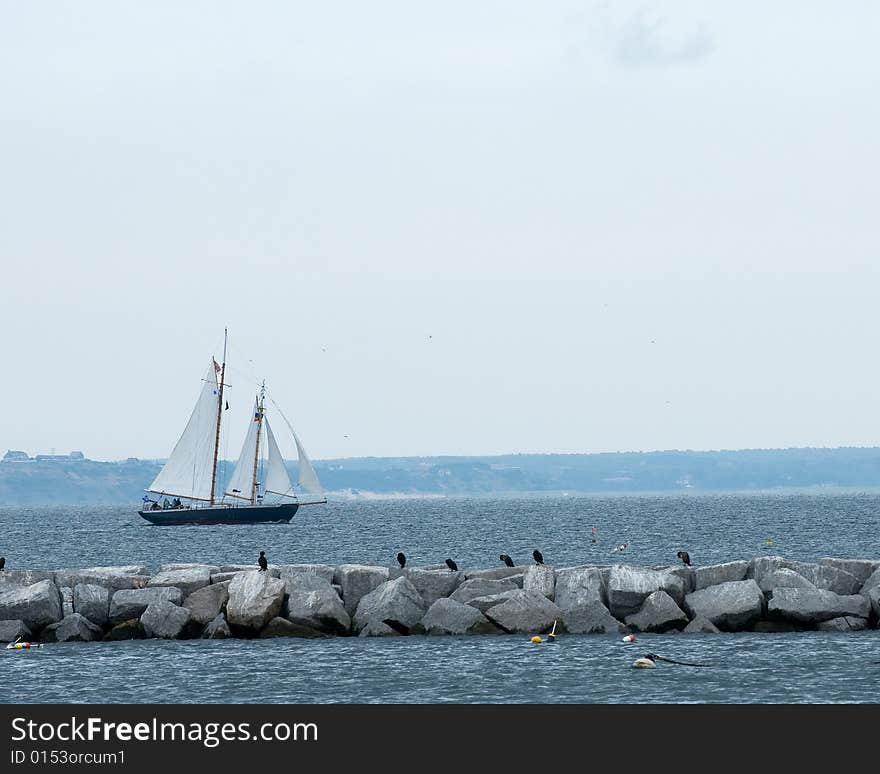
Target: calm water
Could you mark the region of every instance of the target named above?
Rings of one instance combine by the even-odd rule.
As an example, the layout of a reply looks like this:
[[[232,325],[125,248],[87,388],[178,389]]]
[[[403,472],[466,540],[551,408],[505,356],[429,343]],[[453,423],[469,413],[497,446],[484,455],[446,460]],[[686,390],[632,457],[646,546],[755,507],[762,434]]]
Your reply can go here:
[[[880,695],[880,631],[848,634],[639,635],[635,644],[624,644],[618,635],[562,636],[556,644],[532,645],[525,636],[196,642],[139,642],[48,645],[39,651],[0,654],[0,702],[521,703],[649,703],[653,702],[776,703],[877,703]],[[52,568],[140,562],[153,566],[171,561],[250,562],[264,549],[272,562],[393,563],[397,550],[404,550],[413,565],[434,564],[451,555],[462,568],[497,565],[502,550],[524,563],[537,546],[549,564],[560,566],[617,559],[644,565],[674,563],[676,550],[686,548],[697,565],[774,552],[805,561],[827,556],[880,558],[880,494],[769,495],[407,500],[332,503],[302,509],[290,525],[155,528],[140,519],[133,508],[0,508],[0,551],[10,566]],[[656,670],[631,670],[631,661],[645,652],[709,665],[699,669],[662,663]],[[626,541],[630,545],[621,557],[610,549]],[[599,543],[589,544],[592,525],[598,528]]]

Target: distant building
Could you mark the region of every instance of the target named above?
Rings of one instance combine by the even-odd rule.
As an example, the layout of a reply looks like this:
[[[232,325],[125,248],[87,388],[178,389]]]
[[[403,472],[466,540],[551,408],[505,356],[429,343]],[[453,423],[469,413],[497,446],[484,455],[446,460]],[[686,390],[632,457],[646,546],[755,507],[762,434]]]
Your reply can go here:
[[[29,459],[27,452],[16,450],[8,450],[4,456],[2,461],[24,461]]]
[[[37,461],[76,461],[85,459],[84,454],[80,451],[73,451],[68,454],[38,454],[33,458]]]

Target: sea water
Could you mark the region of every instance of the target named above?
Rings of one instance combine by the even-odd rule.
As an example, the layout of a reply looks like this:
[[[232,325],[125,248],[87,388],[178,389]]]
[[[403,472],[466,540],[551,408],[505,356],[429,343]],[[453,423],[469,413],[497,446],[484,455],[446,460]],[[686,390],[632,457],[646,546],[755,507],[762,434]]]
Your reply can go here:
[[[634,643],[624,643],[620,635],[560,635],[555,642],[531,643],[528,636],[353,638],[51,644],[37,651],[0,652],[0,698],[1,702],[268,703],[876,703],[880,697],[880,630],[855,633],[817,633],[689,635],[637,635]],[[639,497],[558,497],[355,500],[305,507],[287,525],[155,527],[137,517],[136,507],[0,508],[0,554],[7,556],[7,567],[54,568],[143,563],[155,570],[164,562],[254,563],[263,549],[271,563],[364,563],[396,566],[397,551],[406,553],[409,567],[439,564],[449,556],[463,569],[501,565],[497,555],[508,552],[518,563],[529,563],[536,547],[554,567],[619,561],[646,566],[677,563],[676,551],[687,549],[695,566],[772,553],[810,562],[826,556],[880,559],[880,494],[867,492],[839,494],[740,494]],[[632,661],[647,652],[706,666],[690,667],[660,662],[655,670],[632,670]]]

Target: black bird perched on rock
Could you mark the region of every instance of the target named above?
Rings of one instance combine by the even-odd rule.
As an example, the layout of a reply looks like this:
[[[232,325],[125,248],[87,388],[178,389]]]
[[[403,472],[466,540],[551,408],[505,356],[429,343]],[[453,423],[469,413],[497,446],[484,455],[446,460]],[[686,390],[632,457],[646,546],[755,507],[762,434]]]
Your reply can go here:
[[[543,556],[541,552],[536,548],[533,552],[533,557],[537,565],[538,564],[543,564],[544,562]]]
[[[691,564],[689,553],[685,551],[678,551],[676,555],[686,566],[690,566]]]
[[[260,551],[258,562],[261,571],[266,571],[268,567],[268,563],[265,557],[265,551]]]
[[[399,564],[402,569],[405,566],[406,562],[406,557],[404,553],[402,552],[398,552],[396,557]]]
[[[5,557],[0,556],[0,571],[4,570],[5,564]]]
[[[458,569],[456,562],[449,558],[448,558],[444,561],[451,571],[457,571]]]
[[[504,564],[509,567],[514,567],[515,563],[509,555],[502,553],[499,557]]]

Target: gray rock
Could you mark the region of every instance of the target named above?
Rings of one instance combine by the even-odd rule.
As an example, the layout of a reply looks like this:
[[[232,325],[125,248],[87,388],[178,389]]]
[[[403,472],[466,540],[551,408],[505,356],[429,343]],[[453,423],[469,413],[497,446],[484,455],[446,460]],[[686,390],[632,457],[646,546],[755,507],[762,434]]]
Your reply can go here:
[[[515,584],[510,579],[496,579],[474,578],[475,579],[466,580],[449,596],[453,600],[465,604],[476,598],[495,595],[507,591],[518,590]]]
[[[112,591],[145,587],[150,580],[149,569],[143,565],[129,565],[125,566],[106,566],[67,570],[56,570],[54,574],[56,585],[74,587],[80,583],[103,586]]]
[[[793,570],[786,568],[779,568],[779,569],[762,574],[759,586],[763,592],[769,597],[779,588],[806,588],[815,590],[817,588],[813,584],[801,575]]]
[[[199,569],[200,570],[207,569],[209,575],[211,574],[220,572],[220,568],[219,566],[202,563],[165,563],[160,566],[159,570],[159,574],[166,572],[173,572],[179,570]]]
[[[323,632],[311,627],[296,623],[281,617],[277,617],[272,619],[260,633],[259,638],[293,637],[306,638],[317,638],[329,636]]]
[[[684,583],[680,577],[668,570],[653,570],[622,565],[613,565],[610,572],[608,588],[609,611],[617,618],[625,617],[638,611],[646,598],[655,591],[662,590],[671,596],[678,604],[684,599]]]
[[[332,566],[323,564],[290,564],[288,565],[278,565],[279,574],[279,578],[284,581],[296,574],[304,574],[318,575],[332,585],[336,569]]]
[[[873,572],[866,580],[862,586],[859,593],[866,594],[873,588],[880,588],[880,569]]]
[[[30,640],[33,636],[31,631],[27,625],[22,621],[17,619],[11,620],[0,620],[0,642],[13,642],[20,638],[24,640]]]
[[[464,580],[480,579],[487,580],[497,580],[508,579],[521,589],[523,584],[522,577],[527,567],[532,565],[525,565],[527,566],[500,567],[485,569],[470,570],[464,573]]]
[[[481,612],[471,605],[462,604],[451,599],[442,598],[435,601],[428,610],[422,620],[422,625],[428,635],[453,635],[502,633],[500,629],[492,624]]]
[[[199,589],[211,584],[211,567],[201,566],[180,567],[172,569],[164,569],[149,580],[148,587],[178,587],[184,597],[188,596]]]
[[[230,581],[233,577],[241,572],[247,572],[244,570],[238,570],[240,571],[229,572],[225,572],[215,573],[211,575],[211,584],[219,584],[224,583]]]
[[[475,608],[483,614],[493,607],[502,603],[512,596],[515,596],[521,589],[516,588],[496,594],[479,597],[469,600],[466,604]],[[458,601],[453,599],[450,601]]]
[[[233,564],[221,565],[218,572],[211,575],[224,575],[228,573],[235,574],[254,571],[259,569],[257,562],[247,564]],[[271,577],[280,578],[280,571],[278,566],[270,565],[266,572]],[[225,577],[221,580],[230,580],[232,577]]]
[[[62,601],[60,591],[52,580],[46,579],[33,584],[21,587],[15,586],[0,594],[0,620],[21,620],[34,632],[48,625],[59,621],[63,618]]]
[[[420,622],[427,609],[423,599],[411,582],[405,577],[400,577],[394,580],[387,581],[361,599],[353,620],[354,629],[359,632],[370,623],[381,622],[389,619],[397,622],[408,628]]]
[[[658,590],[647,597],[638,613],[632,614],[625,619],[625,623],[631,628],[643,632],[664,632],[672,630],[680,630],[686,626],[689,620],[687,616],[666,592]]]
[[[63,618],[73,614],[74,610],[73,589],[68,586],[58,587],[61,595],[62,605],[62,612]]]
[[[880,566],[880,561],[876,560],[849,559],[833,558],[822,558],[819,563],[820,565],[833,567],[846,572],[854,576],[862,585]]]
[[[607,591],[605,579],[606,573],[595,567],[562,568],[556,573],[555,602],[563,611],[575,610],[593,602],[607,603]]]
[[[112,627],[110,631],[102,637],[106,641],[120,641],[138,639],[144,639],[146,635],[139,618],[133,618],[122,622]]]
[[[814,624],[842,616],[854,616],[868,618],[870,611],[870,604],[867,598],[860,595],[839,595],[824,589],[778,588],[768,604],[768,616],[804,623]]]
[[[358,633],[358,637],[378,637],[401,636],[400,632],[396,631],[381,621],[369,621]]]
[[[389,569],[380,567],[354,564],[345,564],[337,567],[334,574],[333,582],[341,586],[343,591],[342,595],[343,603],[348,614],[353,616],[362,598],[387,581],[389,577]]]
[[[763,595],[758,585],[753,579],[739,581],[731,581],[707,587],[687,595],[684,601],[685,610],[691,618],[705,617],[721,630],[734,631],[745,629],[761,617],[765,603]]]
[[[429,570],[420,568],[404,569],[395,568],[390,571],[389,579],[402,576],[407,577],[422,597],[425,603],[426,607],[430,607],[436,600],[448,597],[457,589],[463,578],[463,572],[450,572],[448,568],[441,570]]]
[[[267,572],[253,571],[237,574],[230,582],[228,589],[229,595],[226,612],[227,621],[231,628],[238,627],[256,632],[262,630],[271,619],[277,617],[281,611],[285,595],[285,585],[280,579],[274,578]]]
[[[229,596],[229,581],[201,587],[188,595],[183,601],[182,606],[190,611],[192,619],[203,626],[209,623],[225,610]]]
[[[73,613],[59,622],[51,624],[45,628],[41,635],[41,640],[48,642],[58,642],[81,641],[85,642],[101,640],[103,635],[102,629],[78,613]]]
[[[554,568],[548,565],[536,565],[528,566],[523,573],[523,590],[528,591],[534,591],[543,595],[548,599],[553,600],[555,591],[556,579],[556,574]]]
[[[343,635],[350,633],[351,620],[339,596],[330,583],[326,580],[326,576],[308,573],[296,573],[286,576],[285,585],[287,596],[283,609],[283,615],[293,623],[322,632]]]
[[[549,631],[556,621],[563,622],[563,612],[558,606],[543,595],[534,591],[518,590],[505,601],[489,609],[485,615],[490,621],[503,630],[510,633],[530,633],[534,635]]]
[[[869,602],[875,619],[880,619],[880,586],[874,586],[862,594]]]
[[[628,630],[625,624],[614,618],[606,606],[601,601],[593,601],[563,612],[563,623],[567,631],[573,634],[599,634],[622,633]]]
[[[182,596],[180,589],[173,587],[152,587],[139,589],[122,589],[113,593],[110,603],[109,616],[109,624],[115,625],[124,621],[135,618],[139,619],[149,605],[153,602],[164,600],[176,605],[181,604]]]
[[[799,628],[789,621],[780,621],[762,620],[754,623],[752,627],[752,631],[758,633],[789,633],[799,631]]]
[[[816,629],[820,631],[839,632],[862,631],[868,629],[869,625],[867,619],[859,617],[848,616],[839,617],[818,623]]]
[[[839,595],[852,595],[858,593],[862,585],[858,578],[849,572],[830,565],[809,564],[796,562],[792,568],[810,581],[820,590],[827,590]]]
[[[694,568],[694,590],[700,590],[715,585],[727,582],[744,580],[749,566],[748,562],[739,560],[730,562]]]
[[[231,631],[226,621],[224,614],[220,613],[206,626],[202,634],[202,639],[225,639],[233,637]]]
[[[73,607],[76,612],[84,616],[98,626],[102,627],[108,624],[110,595],[109,591],[106,587],[98,585],[81,583],[75,586],[73,592]]]
[[[713,623],[704,617],[700,616],[691,621],[682,631],[684,633],[719,633],[720,631]]]
[[[191,615],[189,610],[164,600],[159,600],[150,603],[142,615],[140,620],[147,638],[172,639],[179,639],[187,636],[191,619]]]
[[[685,595],[692,592],[695,588],[695,569],[690,566],[668,566],[664,567],[655,567],[652,569],[661,570],[665,570],[682,579],[683,585],[683,594]]]
[[[749,560],[746,576],[747,579],[754,579],[760,585],[764,575],[782,568],[793,569],[796,563],[781,556],[777,555],[765,556],[755,557]]]
[[[32,570],[24,569],[20,570],[12,569],[6,569],[0,573],[0,593],[12,590],[17,587],[24,587],[33,585],[44,580],[54,580],[54,571]]]

